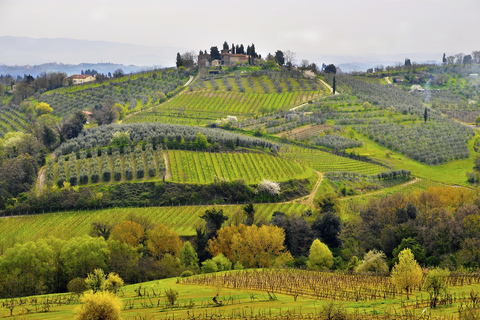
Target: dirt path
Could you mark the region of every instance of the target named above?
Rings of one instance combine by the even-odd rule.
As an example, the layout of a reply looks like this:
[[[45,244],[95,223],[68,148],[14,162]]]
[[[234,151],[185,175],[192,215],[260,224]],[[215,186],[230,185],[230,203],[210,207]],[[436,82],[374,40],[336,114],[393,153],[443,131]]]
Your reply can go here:
[[[387,82],[387,84],[392,84],[392,83],[389,78],[390,77],[386,77],[384,78]]]
[[[351,199],[358,198],[366,196],[370,196],[383,193],[385,192],[385,188],[374,192],[358,195],[353,196],[349,197],[341,198],[340,201],[343,201]],[[398,185],[394,186],[395,188],[400,187],[404,187],[412,184],[417,183],[423,179],[418,178],[414,178],[416,179],[410,181],[403,184]]]
[[[329,89],[332,94],[333,92],[333,88],[327,83],[323,80],[320,79],[320,81],[325,87]],[[340,94],[338,92],[338,90],[336,90],[335,95],[336,95]]]
[[[46,178],[46,166],[42,167],[38,173],[36,185],[36,191],[37,195],[41,194],[44,189]]]
[[[304,106],[308,105],[308,103],[304,103],[300,105],[292,108],[291,107],[290,111],[293,111]]]
[[[314,171],[319,177],[311,193],[307,196],[306,196],[289,201],[283,203],[297,203],[304,204],[308,205],[312,207],[314,206],[314,201],[315,195],[316,195],[323,180],[323,174],[315,170]]]
[[[166,169],[165,176],[165,180],[169,180],[171,179],[170,166],[168,159],[168,157],[166,153],[164,151],[163,155],[165,162],[165,171]]]
[[[188,81],[186,81],[188,82],[184,84],[184,87],[187,87],[194,79],[194,78],[191,74],[190,77]]]

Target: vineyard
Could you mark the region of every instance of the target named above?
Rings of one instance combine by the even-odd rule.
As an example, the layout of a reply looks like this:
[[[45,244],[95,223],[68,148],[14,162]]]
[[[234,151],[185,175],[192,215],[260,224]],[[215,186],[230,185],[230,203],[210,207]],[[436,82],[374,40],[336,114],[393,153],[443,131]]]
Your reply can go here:
[[[121,104],[130,110],[139,109],[162,102],[166,96],[171,96],[176,90],[184,85],[190,75],[187,71],[168,71],[154,72],[140,76],[119,78],[122,80],[112,81],[101,85],[87,86],[82,90],[64,88],[44,93],[35,97],[40,102],[47,102],[53,109],[53,114],[59,116],[68,116],[76,111],[87,110],[91,110],[97,106],[101,106],[107,99],[111,99]]]
[[[285,159],[262,153],[232,153],[234,152],[224,153],[196,152],[173,150],[168,150],[168,156],[170,167],[171,182],[206,183],[210,183],[218,179],[232,180],[239,179],[244,179],[247,184],[252,184],[257,183],[265,179],[273,180],[278,182],[293,179],[299,179],[308,178],[312,173],[301,165]]]
[[[14,107],[16,106],[10,107],[7,106],[0,108],[0,138],[3,138],[4,135],[9,132],[20,131],[24,131],[27,125],[26,122],[28,122],[27,118],[20,111],[19,107]]]
[[[375,164],[339,156],[326,152],[315,149],[309,149],[292,146],[288,146],[284,148],[281,148],[281,154],[285,157],[299,162],[320,172],[334,172],[338,171],[353,172],[369,175],[377,174],[389,170],[386,167]]]
[[[190,85],[189,90],[184,91],[169,101],[146,112],[142,112],[130,118],[125,122],[149,122],[159,118],[168,119],[175,123],[190,122],[197,125],[206,124],[209,120],[214,121],[228,115],[243,116],[252,116],[259,113],[267,113],[288,109],[321,96],[325,90],[317,79],[306,79],[298,73],[280,72],[257,72],[242,75],[236,72],[233,77],[225,75],[221,78],[201,74],[196,82]]]
[[[63,212],[16,217],[12,217],[0,219],[0,244],[4,250],[16,243],[21,243],[51,236],[64,239],[87,234],[90,232],[92,222],[101,221],[113,224],[118,224],[132,214],[148,219],[155,224],[161,223],[183,236],[195,236],[195,229],[200,226],[203,221],[200,217],[210,207],[202,206],[173,206],[168,207],[126,208],[115,208],[92,211],[85,211]],[[269,221],[274,212],[283,212],[289,215],[305,211],[310,208],[306,205],[291,203],[279,203],[275,204],[263,204],[255,205],[255,221]],[[240,205],[217,206],[217,209],[223,209],[224,213],[229,216],[231,223],[242,222],[245,217]]]

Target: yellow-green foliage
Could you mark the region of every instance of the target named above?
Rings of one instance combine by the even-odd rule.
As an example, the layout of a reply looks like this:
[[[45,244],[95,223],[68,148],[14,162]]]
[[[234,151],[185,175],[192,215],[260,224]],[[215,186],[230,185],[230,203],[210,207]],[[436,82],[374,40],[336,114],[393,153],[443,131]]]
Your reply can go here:
[[[307,263],[308,268],[312,270],[321,270],[330,269],[333,265],[333,257],[332,253],[326,244],[322,243],[319,239],[315,239],[312,244],[310,248],[309,259]]]
[[[48,114],[52,112],[53,112],[53,108],[51,108],[49,104],[44,102],[40,102],[36,107],[36,111],[38,115]]]
[[[76,310],[76,315],[75,319],[80,320],[113,320],[120,319],[121,301],[118,297],[111,293],[107,292],[99,292],[94,294],[87,294],[82,300],[83,304],[80,308]]]
[[[411,289],[420,284],[423,276],[421,268],[415,259],[413,254],[409,248],[405,248],[399,255],[399,263],[396,263],[392,271],[391,275],[392,281],[397,287],[401,289],[405,289],[407,293],[407,299]]]

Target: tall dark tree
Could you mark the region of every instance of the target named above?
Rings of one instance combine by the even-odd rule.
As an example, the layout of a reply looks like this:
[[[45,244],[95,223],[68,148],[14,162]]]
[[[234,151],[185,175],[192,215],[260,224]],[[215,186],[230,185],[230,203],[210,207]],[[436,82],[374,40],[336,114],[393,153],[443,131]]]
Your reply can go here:
[[[281,50],[277,50],[275,53],[275,60],[276,60],[278,64],[282,66],[285,62],[284,55],[282,51]]]
[[[332,212],[327,212],[321,215],[323,216],[317,218],[313,225],[313,230],[315,237],[319,238],[330,248],[335,248],[340,246],[339,234],[342,228],[341,219],[336,215]]]
[[[411,66],[411,60],[408,58],[406,58],[405,61],[405,66]]]
[[[332,85],[333,90],[333,94],[337,93],[336,92],[336,79],[334,75],[333,82],[333,87]]]
[[[221,58],[220,53],[218,49],[218,47],[214,46],[210,48],[210,53],[212,61],[213,60],[220,60]]]
[[[180,53],[177,52],[176,61],[176,65],[178,69],[180,67],[184,65],[183,64],[182,58],[180,54]]]
[[[231,53],[234,54],[235,54],[235,47],[233,43],[232,44],[231,49]]]
[[[445,64],[447,63],[446,55],[445,53],[443,54],[442,63]]]
[[[425,124],[427,121],[428,115],[428,111],[427,107],[425,107],[424,114],[424,118]]]
[[[228,217],[224,215],[223,210],[223,209],[218,210],[214,208],[210,209],[212,210],[205,210],[205,214],[199,217],[206,221],[206,232],[209,239],[211,239],[216,236],[217,232],[222,226],[223,223],[228,220]]]
[[[235,51],[237,51],[237,54],[245,54],[245,49],[242,43],[238,48],[239,49]]]
[[[326,66],[324,70],[325,73],[329,73],[336,74],[337,70],[334,64],[330,64]]]
[[[250,46],[250,50],[252,58],[257,58],[258,56],[255,50],[255,46],[252,42],[251,48]]]
[[[223,50],[227,52],[228,52],[229,48],[229,46],[226,40],[223,44]]]
[[[77,137],[83,129],[84,125],[87,121],[86,116],[80,111],[79,111],[74,114],[61,126],[60,131],[61,137],[64,139],[71,139]]]
[[[471,64],[473,60],[471,55],[469,54],[467,55],[465,55],[463,59],[463,64]]]

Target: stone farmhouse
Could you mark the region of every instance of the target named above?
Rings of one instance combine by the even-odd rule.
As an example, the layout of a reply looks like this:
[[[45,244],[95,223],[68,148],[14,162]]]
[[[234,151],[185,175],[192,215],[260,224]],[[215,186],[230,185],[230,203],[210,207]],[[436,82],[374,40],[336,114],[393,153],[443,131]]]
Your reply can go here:
[[[92,76],[87,74],[88,75],[73,75],[67,78],[68,79],[72,79],[72,81],[73,85],[86,83],[91,82],[96,80],[95,77]]]
[[[200,67],[215,66],[229,66],[236,65],[238,61],[238,63],[242,65],[248,63],[249,56],[244,54],[232,54],[230,50],[222,50],[220,55],[221,59],[220,60],[216,59],[212,59],[211,55],[207,53],[201,54],[198,57],[198,64]]]

